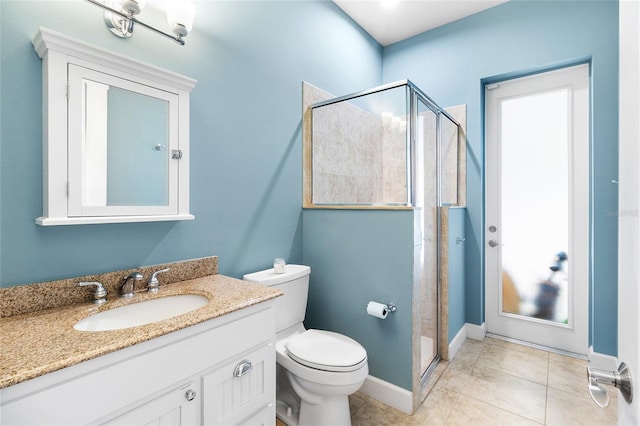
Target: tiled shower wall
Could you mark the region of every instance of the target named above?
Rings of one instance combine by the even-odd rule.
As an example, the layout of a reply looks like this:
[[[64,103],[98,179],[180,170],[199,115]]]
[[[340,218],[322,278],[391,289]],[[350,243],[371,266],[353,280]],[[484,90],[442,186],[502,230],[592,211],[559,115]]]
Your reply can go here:
[[[407,183],[407,137],[406,122],[400,122],[399,124],[389,123],[383,123],[383,135],[382,140],[383,162],[382,170],[384,178],[383,181],[383,192],[384,202],[390,204],[405,204],[408,202]]]
[[[406,205],[410,202],[407,184],[407,116],[384,120],[380,115],[372,113],[347,101],[316,108],[312,112],[312,127],[313,137],[311,162],[313,178],[311,183],[313,204],[324,205],[358,204],[363,205]],[[456,205],[460,203],[459,184],[459,150],[458,128],[443,115],[441,119],[442,143],[441,147],[442,171],[441,189],[443,205]],[[436,141],[436,115],[429,110],[418,115],[418,129],[422,130],[421,138],[424,146],[425,178],[433,181],[425,184],[425,206],[435,201]],[[309,98],[320,100],[329,98],[326,93],[310,85],[305,85]]]
[[[348,103],[344,102],[319,108],[313,109],[313,202],[319,204],[368,203],[379,202],[382,198],[382,164],[383,160],[381,140],[382,130],[381,121],[365,111]]]
[[[312,162],[313,178],[312,187],[314,204],[393,204],[407,205],[406,161],[406,126],[399,123],[383,123],[381,115],[373,114],[347,101],[313,109],[313,129]]]

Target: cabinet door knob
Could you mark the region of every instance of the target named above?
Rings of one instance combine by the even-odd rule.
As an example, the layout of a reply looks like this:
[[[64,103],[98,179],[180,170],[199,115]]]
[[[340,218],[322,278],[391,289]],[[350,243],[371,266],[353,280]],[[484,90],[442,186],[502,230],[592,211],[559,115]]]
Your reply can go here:
[[[236,377],[240,377],[248,373],[252,370],[253,367],[251,362],[250,361],[245,359],[239,362],[234,369],[233,376]]]
[[[189,401],[191,401],[195,399],[196,397],[196,392],[190,389],[185,392],[185,398]]]

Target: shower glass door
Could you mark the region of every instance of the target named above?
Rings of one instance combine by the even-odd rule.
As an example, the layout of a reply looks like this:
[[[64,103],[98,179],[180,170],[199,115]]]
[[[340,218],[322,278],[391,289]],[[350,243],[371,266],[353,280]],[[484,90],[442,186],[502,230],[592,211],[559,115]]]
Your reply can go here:
[[[421,285],[419,294],[420,314],[420,371],[423,384],[427,379],[430,373],[441,357],[439,347],[441,326],[440,322],[441,286],[440,268],[442,244],[441,213],[441,205],[456,205],[458,201],[457,179],[458,165],[458,125],[441,112],[435,112],[417,95],[415,106],[415,130],[411,133],[415,135],[414,147],[416,159],[420,159],[422,166],[415,168],[415,181],[423,184],[415,187],[420,191],[415,195],[416,207],[421,208],[422,252],[422,264]]]
[[[430,366],[435,364],[439,358],[438,345],[439,316],[438,275],[439,252],[438,247],[439,235],[438,218],[438,167],[437,163],[438,151],[437,137],[438,131],[438,116],[426,105],[417,98],[416,130],[415,135],[416,158],[422,159],[423,167],[416,167],[416,181],[424,183],[420,194],[416,194],[416,205],[422,208],[422,254],[423,264],[419,296],[420,300],[420,367],[421,377],[426,378]]]

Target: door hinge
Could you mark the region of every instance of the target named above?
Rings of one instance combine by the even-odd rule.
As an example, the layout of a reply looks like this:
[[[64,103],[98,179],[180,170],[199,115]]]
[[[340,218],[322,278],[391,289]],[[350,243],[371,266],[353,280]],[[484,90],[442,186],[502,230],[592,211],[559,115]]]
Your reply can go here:
[[[68,81],[66,84],[66,95],[67,99],[69,99],[70,93],[70,84]]]
[[[183,150],[176,149],[178,150],[173,149],[175,150],[171,150],[172,155],[172,159],[176,159],[178,160],[182,159],[183,154],[182,151]]]
[[[69,196],[70,192],[70,183],[71,182],[67,181],[66,186],[66,195]]]

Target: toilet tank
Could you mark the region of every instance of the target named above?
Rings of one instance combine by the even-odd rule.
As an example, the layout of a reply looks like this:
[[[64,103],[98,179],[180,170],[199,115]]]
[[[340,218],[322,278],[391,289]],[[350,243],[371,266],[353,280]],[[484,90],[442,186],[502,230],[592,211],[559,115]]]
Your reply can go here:
[[[276,274],[273,268],[244,275],[244,280],[276,288],[285,294],[276,299],[276,321],[277,333],[303,321],[305,317],[308,293],[309,281],[310,267],[302,265],[286,264],[284,273]]]

